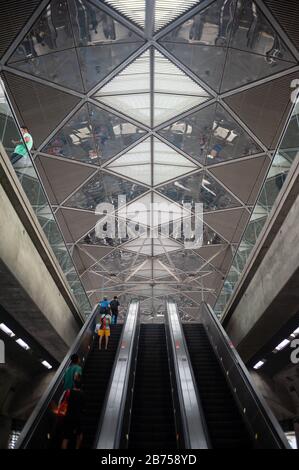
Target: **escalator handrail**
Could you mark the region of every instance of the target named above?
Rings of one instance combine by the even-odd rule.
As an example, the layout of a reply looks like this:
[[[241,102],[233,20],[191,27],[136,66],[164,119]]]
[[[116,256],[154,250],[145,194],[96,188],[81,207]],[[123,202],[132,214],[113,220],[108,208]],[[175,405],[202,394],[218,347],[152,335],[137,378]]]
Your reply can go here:
[[[196,383],[184,333],[183,333],[181,321],[179,317],[176,303],[171,301],[167,301],[167,305],[166,312],[167,312],[166,321],[170,337],[173,360],[177,390],[179,398],[179,404],[181,412],[181,418],[183,427],[185,446],[186,449],[207,449],[211,448],[210,439],[197,386]],[[181,360],[186,361],[190,375],[187,383],[182,384],[179,364],[178,351],[173,329],[171,325],[170,314],[170,304],[175,305],[178,324],[180,331],[180,346],[179,348],[182,353]],[[190,385],[192,394],[191,399],[193,398],[193,411],[190,416],[190,410],[186,410],[186,401],[189,397],[184,396],[188,387],[190,392]]]
[[[290,447],[288,442],[278,422],[273,413],[257,388],[245,365],[220,322],[209,304],[203,303],[203,306],[206,310],[208,315],[207,317],[216,329],[229,356],[229,358],[237,369],[240,376],[255,404],[258,409],[278,448],[289,449]],[[212,345],[215,351],[213,344]]]
[[[94,443],[94,448],[99,449],[118,449],[121,437],[123,418],[127,396],[127,392],[131,367],[132,355],[135,334],[139,318],[139,301],[131,301],[128,308],[128,311],[121,335],[112,370],[104,401],[103,411],[100,418],[95,440]],[[123,383],[123,389],[121,399],[118,405],[119,409],[117,415],[117,421],[113,426],[114,429],[111,432],[111,421],[107,415],[112,406],[111,401],[112,387],[114,387],[116,378],[115,376],[116,370],[119,364],[123,359],[124,353],[127,356],[125,377]],[[126,349],[126,345],[127,323],[129,319],[129,314],[131,306],[135,304],[137,305],[137,311],[132,333],[133,341],[131,341],[127,350]],[[110,442],[109,447],[103,447],[103,443],[107,444],[107,438]]]
[[[16,443],[16,449],[22,449],[26,448],[38,425],[43,417],[49,406],[51,401],[62,382],[66,371],[70,363],[72,355],[78,352],[82,340],[85,334],[92,326],[99,311],[98,305],[97,304],[82,327],[75,340],[47,388],[40,399],[26,423]]]

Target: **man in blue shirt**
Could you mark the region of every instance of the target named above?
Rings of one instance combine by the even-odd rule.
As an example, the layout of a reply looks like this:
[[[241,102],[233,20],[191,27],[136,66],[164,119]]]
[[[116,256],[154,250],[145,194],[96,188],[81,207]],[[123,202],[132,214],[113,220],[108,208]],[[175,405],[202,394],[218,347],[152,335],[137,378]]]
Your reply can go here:
[[[105,296],[103,300],[99,302],[100,310],[100,312],[101,314],[106,313],[108,314],[110,309],[110,304],[106,297]]]
[[[82,369],[80,365],[79,366],[80,361],[79,357],[76,353],[71,356],[71,361],[70,365],[66,371],[64,377],[63,389],[64,391],[75,388],[74,387],[74,381],[77,380],[81,380],[82,373]]]

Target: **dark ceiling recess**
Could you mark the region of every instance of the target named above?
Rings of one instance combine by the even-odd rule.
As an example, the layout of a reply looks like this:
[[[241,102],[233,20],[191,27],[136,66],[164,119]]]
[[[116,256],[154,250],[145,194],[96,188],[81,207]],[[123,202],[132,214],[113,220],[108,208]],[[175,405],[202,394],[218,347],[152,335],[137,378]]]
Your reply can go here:
[[[15,337],[11,338],[0,330],[1,339],[5,342],[5,351],[11,361],[15,361],[18,365],[22,364],[26,365],[26,369],[33,367],[35,372],[43,372],[47,369],[41,364],[42,359],[50,363],[55,370],[59,365],[58,361],[43,348],[35,338],[34,338],[0,305],[0,323],[3,323],[15,333]],[[30,346],[30,350],[26,351],[19,346],[15,341],[17,338],[21,338],[26,343]]]
[[[298,26],[299,8],[299,4],[298,0],[264,0],[264,2],[267,6],[275,18],[284,30],[294,44],[299,51],[299,30]]]
[[[12,42],[13,42],[17,35],[25,25],[41,2],[41,0],[1,0],[0,4],[1,16],[0,41],[0,56],[1,58]]]
[[[277,345],[279,345],[284,339],[288,339],[292,332],[296,330],[299,326],[299,312],[297,312],[290,320],[283,325],[279,332],[274,335],[271,340],[265,344],[261,350],[257,352],[247,365],[248,367],[252,367],[259,361],[266,359],[265,363],[260,370],[262,372],[272,377],[279,372],[284,369],[293,365],[291,361],[291,354],[293,350],[290,344],[280,351],[273,352]]]

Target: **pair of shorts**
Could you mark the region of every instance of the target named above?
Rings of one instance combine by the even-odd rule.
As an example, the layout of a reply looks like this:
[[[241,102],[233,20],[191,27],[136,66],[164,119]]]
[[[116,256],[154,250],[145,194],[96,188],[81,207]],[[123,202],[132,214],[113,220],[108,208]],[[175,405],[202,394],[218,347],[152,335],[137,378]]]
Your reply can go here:
[[[98,336],[105,336],[109,337],[110,335],[110,329],[99,329],[98,332]]]

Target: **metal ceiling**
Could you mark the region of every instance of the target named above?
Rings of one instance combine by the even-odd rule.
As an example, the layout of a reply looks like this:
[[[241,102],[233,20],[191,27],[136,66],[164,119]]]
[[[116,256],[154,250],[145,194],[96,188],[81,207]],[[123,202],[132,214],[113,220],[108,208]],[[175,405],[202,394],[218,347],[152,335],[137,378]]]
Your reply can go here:
[[[290,82],[298,73],[298,53],[292,42],[262,1],[240,0],[171,1],[53,0],[41,2],[27,23],[19,24],[20,30],[2,56],[2,72],[18,117],[31,129],[35,144],[35,162],[62,231],[71,251],[87,293],[93,303],[103,296],[119,295],[122,305],[137,296],[141,298],[145,320],[162,319],[164,298],[169,294],[177,301],[184,320],[194,320],[202,299],[214,305],[256,201],[290,108]],[[138,220],[140,237],[96,238],[95,227],[100,216],[94,213],[99,202],[117,202],[119,194],[126,194],[128,208],[126,225],[132,228],[130,215],[137,201],[144,202],[147,213],[150,202],[163,200],[165,204],[204,203],[203,247],[191,250],[184,248],[184,238],[177,236],[172,225],[168,237],[143,237],[147,225],[151,234],[155,225]]]

